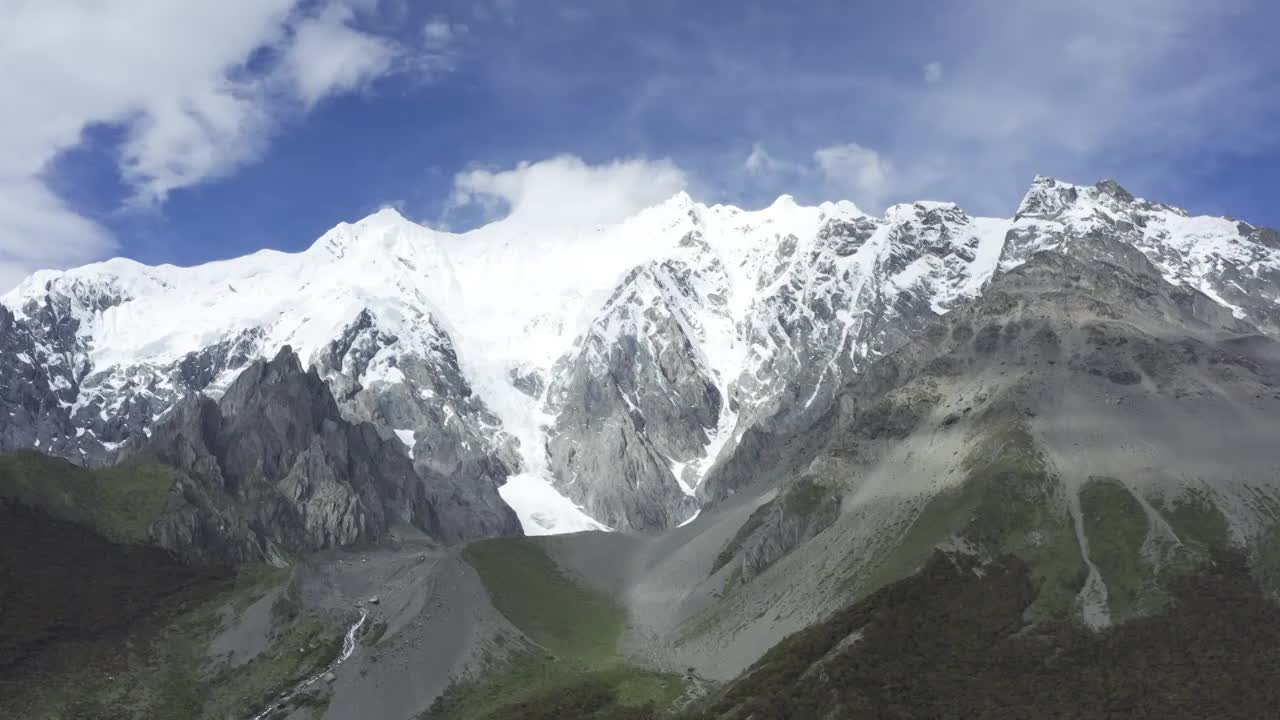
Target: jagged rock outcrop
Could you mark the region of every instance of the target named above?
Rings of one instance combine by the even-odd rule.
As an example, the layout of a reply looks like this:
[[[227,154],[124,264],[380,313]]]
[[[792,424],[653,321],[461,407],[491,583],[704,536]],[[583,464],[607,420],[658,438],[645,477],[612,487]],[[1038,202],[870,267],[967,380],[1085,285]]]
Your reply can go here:
[[[287,346],[272,360],[251,363],[216,401],[200,394],[182,400],[153,428],[149,438],[128,448],[128,455],[146,455],[181,471],[170,507],[153,529],[159,543],[182,554],[206,560],[282,560],[290,554],[365,542],[380,538],[397,523],[408,523],[443,541],[507,534],[519,529],[509,511],[496,526],[466,505],[466,498],[443,476],[419,478],[399,441],[383,439],[370,423],[352,423],[343,418],[328,387],[315,370],[304,371],[296,355]]]
[[[443,540],[456,541],[487,534],[495,536],[518,535],[522,531],[518,520],[501,498],[497,489],[522,467],[516,440],[501,430],[501,423],[477,396],[460,367],[452,340],[430,315],[422,315],[405,339],[381,327],[372,312],[362,311],[337,340],[324,348],[318,358],[318,371],[334,388],[344,418],[372,424],[384,438],[398,438],[418,475],[434,486],[449,486],[451,512],[435,521]]]
[[[197,392],[219,390],[261,350],[262,331],[253,328],[162,364],[144,363],[98,370],[92,365],[91,346],[81,325],[94,322],[94,316],[131,299],[112,284],[97,286],[85,282],[49,283],[45,294],[24,304],[21,319],[6,308],[0,308],[0,366],[11,383],[14,406],[4,413],[11,421],[0,425],[0,451],[33,448],[86,466],[106,465],[115,459],[117,449],[131,437],[144,436],[153,422],[180,399]]]
[[[1108,239],[1140,250],[1170,283],[1192,287],[1235,312],[1236,316],[1273,335],[1280,334],[1280,242],[1276,231],[1228,218],[1193,216],[1180,208],[1136,198],[1113,180],[1104,180],[1093,186],[1076,185],[1045,177],[1037,177],[1018,209],[1001,260],[1001,267],[1011,267],[1039,250],[1087,246]]]
[[[732,540],[720,553],[712,569],[713,574],[730,564],[735,565],[729,574],[733,584],[745,584],[760,574],[777,560],[830,527],[839,516],[841,501],[838,487],[826,486],[815,480],[813,475],[803,475],[795,482],[783,487],[778,496],[756,509],[739,529]]]
[[[44,446],[51,452],[58,452],[57,444],[71,433],[65,414],[61,412],[58,392],[51,384],[52,376],[45,364],[49,359],[42,353],[29,327],[6,308],[0,306],[0,451]]]
[[[634,269],[614,293],[573,357],[561,361],[555,372],[557,379],[548,392],[557,420],[546,445],[549,461],[560,488],[598,520],[612,527],[646,530],[669,528],[692,516],[697,508],[690,485],[681,477],[684,467],[701,459],[721,416],[723,400],[714,373],[698,349],[705,328],[687,310],[716,302],[692,280],[693,270],[684,262],[670,261]],[[701,243],[701,238],[691,234],[686,243]]]

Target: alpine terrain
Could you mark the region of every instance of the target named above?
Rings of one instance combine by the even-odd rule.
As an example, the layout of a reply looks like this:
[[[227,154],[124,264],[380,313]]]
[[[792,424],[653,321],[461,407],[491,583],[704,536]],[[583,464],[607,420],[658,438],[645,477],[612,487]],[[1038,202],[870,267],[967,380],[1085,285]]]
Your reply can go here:
[[[683,192],[614,225],[521,224],[516,215],[459,235],[422,226],[389,209],[332,229],[299,254],[270,251],[194,267],[148,266],[124,259],[31,275],[0,301],[0,714],[36,718],[787,718],[1266,717],[1280,697],[1280,448],[1280,232],[1136,198],[1111,179],[1085,186],[1036,176],[1012,218],[974,217],[952,203],[919,201],[870,216],[848,201],[806,208],[787,195],[760,211],[699,203]]]

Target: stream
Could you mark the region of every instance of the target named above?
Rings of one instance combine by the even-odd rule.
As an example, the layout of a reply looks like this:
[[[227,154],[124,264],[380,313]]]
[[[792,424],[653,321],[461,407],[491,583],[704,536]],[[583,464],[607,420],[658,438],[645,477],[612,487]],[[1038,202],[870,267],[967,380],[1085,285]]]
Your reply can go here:
[[[272,713],[283,708],[286,704],[301,692],[307,689],[320,680],[327,674],[333,671],[350,657],[354,651],[356,644],[356,635],[368,618],[368,610],[362,607],[360,611],[360,617],[349,629],[344,638],[342,651],[332,663],[315,675],[296,685],[290,690],[280,696],[257,715],[253,716],[252,720],[262,720]]]

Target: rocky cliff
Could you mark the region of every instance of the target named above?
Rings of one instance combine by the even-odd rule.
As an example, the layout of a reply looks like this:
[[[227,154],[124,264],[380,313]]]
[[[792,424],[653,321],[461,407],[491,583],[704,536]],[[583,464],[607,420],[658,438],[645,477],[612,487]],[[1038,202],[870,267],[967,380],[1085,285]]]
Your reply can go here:
[[[183,399],[151,428],[150,436],[129,445],[125,456],[145,456],[175,467],[181,472],[169,508],[153,530],[161,546],[206,559],[267,559],[279,562],[291,554],[329,547],[346,546],[380,538],[398,524],[409,524],[442,541],[518,533],[518,521],[497,499],[496,487],[468,484],[462,489],[442,474],[419,475],[400,441],[382,438],[372,424],[348,422],[315,368],[305,372],[293,351],[286,346],[273,360],[252,362],[216,401],[200,394]]]

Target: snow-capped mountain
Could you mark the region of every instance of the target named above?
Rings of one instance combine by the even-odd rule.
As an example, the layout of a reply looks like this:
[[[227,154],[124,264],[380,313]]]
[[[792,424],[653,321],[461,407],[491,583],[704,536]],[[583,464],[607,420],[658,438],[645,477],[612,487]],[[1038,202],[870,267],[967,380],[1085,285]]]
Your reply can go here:
[[[1003,270],[1014,267],[1035,251],[1065,249],[1071,245],[1087,245],[1100,239],[1115,240],[1140,250],[1172,284],[1194,287],[1268,334],[1280,334],[1280,232],[1229,218],[1190,215],[1182,209],[1134,197],[1114,181],[1104,181],[1092,186],[1080,186],[1041,176],[1036,178],[1017,211],[1000,265]]]
[[[921,203],[891,207],[884,218],[870,218],[848,202],[805,209],[786,196],[764,211],[748,212],[728,207],[692,207],[676,229],[681,239],[672,253],[631,270],[555,374],[550,403],[556,420],[548,447],[553,474],[569,496],[608,523],[646,529],[672,526],[691,516],[697,505],[689,499],[716,458],[735,449],[737,436],[751,425],[794,426],[825,411],[836,388],[863,360],[897,344],[920,320],[979,290],[994,270],[1007,222],[971,218],[951,204]]]
[[[530,534],[600,527],[654,529],[679,525],[728,489],[699,487],[713,466],[731,459],[748,428],[800,428],[827,410],[837,389],[869,360],[902,345],[928,322],[980,293],[996,271],[1014,267],[1037,250],[1060,249],[1084,237],[1117,240],[1141,250],[1172,282],[1189,284],[1269,333],[1280,327],[1280,242],[1273,231],[1135,199],[1111,181],[1085,188],[1038,177],[1012,220],[972,217],[951,203],[900,204],[874,218],[846,201],[805,208],[787,196],[759,211],[699,204],[683,193],[614,225],[586,227],[521,226],[511,218],[459,235],[422,227],[389,210],[334,228],[301,253],[264,252],[195,267],[145,266],[122,258],[66,271],[36,273],[4,297],[0,313],[0,449],[33,447],[86,464],[109,462],[120,445],[143,435],[182,397],[198,392],[217,397],[249,363],[289,345],[328,382],[345,417],[373,423],[385,438],[398,438],[419,472],[499,489]]]

